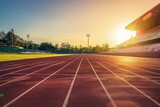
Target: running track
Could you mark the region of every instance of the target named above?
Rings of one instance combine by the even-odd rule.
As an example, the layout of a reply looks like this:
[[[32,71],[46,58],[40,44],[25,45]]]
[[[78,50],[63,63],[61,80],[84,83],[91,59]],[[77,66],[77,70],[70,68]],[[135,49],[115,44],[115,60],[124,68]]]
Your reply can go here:
[[[0,62],[0,107],[65,107],[160,107],[160,59],[152,58],[129,57],[123,56],[96,55],[95,55],[71,55],[73,56],[68,56],[48,58],[44,58],[25,60],[18,61]]]

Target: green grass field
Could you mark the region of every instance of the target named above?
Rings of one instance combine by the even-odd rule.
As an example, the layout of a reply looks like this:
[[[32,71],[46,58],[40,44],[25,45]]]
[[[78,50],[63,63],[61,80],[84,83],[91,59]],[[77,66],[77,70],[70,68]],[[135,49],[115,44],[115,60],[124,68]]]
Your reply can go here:
[[[64,56],[71,55],[69,54],[0,54],[0,62],[5,61],[18,60],[29,59],[38,58],[51,57]]]

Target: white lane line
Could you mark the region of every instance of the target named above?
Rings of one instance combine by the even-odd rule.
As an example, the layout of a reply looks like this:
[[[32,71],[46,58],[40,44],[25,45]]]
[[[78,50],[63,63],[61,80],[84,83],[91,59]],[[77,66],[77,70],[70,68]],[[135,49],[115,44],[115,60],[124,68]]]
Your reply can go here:
[[[148,72],[153,74],[160,75],[160,73],[153,72],[145,69],[137,68],[134,67],[134,69],[141,70],[142,71]],[[133,66],[127,65],[128,64],[118,63],[122,65],[129,66],[129,67],[133,68]],[[140,66],[140,65],[136,65],[136,66]],[[146,68],[149,68],[149,67],[146,67]],[[145,67],[145,66],[144,66]],[[155,70],[156,70],[156,69]],[[158,70],[158,69],[157,69]],[[160,70],[160,69],[159,70]]]
[[[137,77],[141,77],[142,78],[152,82],[158,85],[160,85],[160,83],[156,81],[150,79],[146,77],[133,72],[132,72],[128,70],[118,66],[112,63],[108,62],[105,60],[103,60],[103,62],[111,65],[112,66],[114,66],[122,70],[130,73],[137,76]],[[139,68],[134,68],[137,69]]]
[[[41,69],[39,69],[34,71],[35,72],[29,73],[23,76],[20,76],[20,77],[4,83],[6,83],[0,84],[0,86],[3,86],[7,84],[11,83],[25,77],[36,73],[41,71],[47,69],[56,65],[60,64],[66,61],[66,60],[63,61],[60,61],[61,62],[56,63],[49,66],[47,66]],[[67,59],[68,60],[68,59]]]
[[[55,74],[55,76],[74,76],[76,74],[68,74],[62,73],[64,74]],[[44,74],[38,73],[40,74],[32,74],[32,76],[47,76],[51,74]],[[77,74],[80,76],[84,78],[84,76],[89,76],[86,74]],[[15,73],[13,74],[22,75],[27,74],[29,73]],[[128,77],[138,77],[136,76],[125,76]],[[106,77],[109,78],[118,78],[116,77]],[[149,77],[152,78],[160,78],[160,77]],[[16,77],[15,75],[14,77]],[[91,73],[91,75],[92,75],[92,74]],[[0,80],[0,82],[1,82],[1,81]]]
[[[144,66],[153,66],[156,67],[157,70],[160,66],[159,65],[157,65],[158,62],[156,61],[156,62],[153,62],[151,61],[152,63],[146,63],[150,61],[150,59],[146,60],[146,61],[142,61],[142,60],[145,60],[146,58],[143,58],[141,57],[142,60],[140,60],[140,57],[138,57],[136,58],[136,57],[131,57],[134,58],[135,60],[138,60],[138,62],[140,62],[145,65]],[[122,57],[124,57],[123,55]],[[155,59],[153,59],[154,61]],[[106,57],[106,56],[105,56]],[[112,58],[112,57],[111,57]],[[152,60],[152,59],[151,60]],[[156,64],[155,64],[156,63]]]
[[[0,87],[8,84],[21,79],[25,77],[33,74],[41,71],[49,68],[62,63],[65,61],[61,61],[61,62],[48,66],[45,67],[41,69],[35,71],[31,73],[29,73],[23,76],[21,76],[17,78],[7,82],[0,84]]]
[[[68,102],[73,88],[77,75],[81,65],[83,58],[83,56],[79,64],[73,79],[68,91],[64,101],[62,105],[62,107],[67,107]]]
[[[42,62],[36,62],[38,63],[33,63],[35,64],[31,63],[27,64],[14,67],[3,69],[0,70],[0,72],[3,72],[4,71],[13,69],[23,67],[27,66],[34,65],[41,63],[44,63]]]
[[[31,74],[34,76],[46,76],[51,75],[49,74],[44,73],[46,74],[41,73],[43,74],[40,73],[38,74]],[[56,74],[54,75],[61,76],[73,76],[75,74]],[[29,73],[15,73],[13,74],[22,75],[27,74]],[[160,77],[159,76],[159,78],[160,78]]]
[[[16,65],[24,65],[28,63],[31,63],[31,62],[38,63],[39,62],[39,58],[38,58],[38,61],[36,57],[35,59],[29,59],[30,60],[26,59],[23,61],[23,60],[18,60],[16,61],[15,59],[14,62],[12,62],[10,63],[10,62],[6,62],[4,64],[0,65],[0,68],[6,67],[5,68],[10,66],[16,66]],[[43,60],[41,62],[44,62],[44,63],[52,60],[50,59],[46,61],[46,60]],[[47,56],[46,58],[48,58]],[[19,62],[19,61],[21,61]],[[43,58],[42,58],[43,59]],[[18,62],[17,61],[18,61]],[[28,62],[29,61],[29,62]],[[0,62],[1,63],[1,62]],[[3,63],[3,62],[2,63]]]
[[[158,70],[160,70],[159,68],[152,67],[150,66],[154,66],[152,65],[147,64],[147,65],[149,66],[145,66],[146,64],[145,64],[141,65],[143,64],[139,65],[135,65],[137,66],[140,66],[153,69]],[[154,72],[153,72],[149,70],[138,68],[136,68],[134,67],[134,69],[138,69],[139,70],[148,72],[153,74],[160,75],[160,73]],[[133,68],[133,66],[127,65],[129,64],[120,63],[119,64],[128,66],[132,68]],[[102,59],[102,58],[101,57],[101,59]],[[106,60],[105,59],[105,61],[106,61]],[[107,62],[108,62],[108,61],[107,60]],[[111,63],[111,62],[110,61],[110,63]],[[135,63],[134,62],[134,64],[135,64]]]
[[[154,62],[154,63],[146,63],[150,61],[150,59],[148,59],[146,60],[146,58],[142,58],[142,57],[130,57],[133,58],[137,60],[138,59],[140,63],[146,64],[145,65],[154,66],[159,68],[160,67],[159,65],[157,65],[158,60],[157,62]],[[113,57],[114,57],[114,59],[117,59],[117,57],[114,56],[109,56],[109,58],[113,59]],[[100,55],[100,56],[103,56],[103,57],[108,58],[108,56],[105,55]],[[123,57],[125,58],[125,57],[128,57],[128,56],[121,56],[121,59]],[[142,61],[142,60],[145,60],[145,61]],[[142,59],[141,61],[140,59]],[[153,59],[154,61],[155,59]],[[154,63],[156,63],[155,65]],[[117,56],[120,57],[120,56]],[[152,59],[151,59],[152,60]],[[148,60],[149,60],[149,61]],[[154,64],[154,65],[153,65]]]
[[[146,66],[152,66],[152,68],[160,69],[160,66],[153,65],[145,63],[144,62],[144,66],[148,65]]]
[[[1,64],[0,69],[2,68],[6,68],[14,66],[21,65],[25,64],[26,63],[21,63],[17,64],[7,65],[4,66],[2,65]]]
[[[138,77],[140,77],[147,80],[152,82],[158,85],[160,85],[160,83],[150,79],[144,76],[138,74],[130,71],[126,69],[120,67],[112,63],[106,62],[105,60],[105,63],[109,64],[118,68],[122,70],[130,73],[137,76]]]
[[[89,60],[87,57],[87,59],[91,67],[94,72],[94,73],[102,87],[105,93],[111,102],[111,103],[113,107],[117,107],[117,106],[113,99],[105,87],[103,83],[99,77],[93,66]]]
[[[60,64],[66,61],[67,60],[69,59],[66,59],[66,60],[58,62],[58,63],[53,64],[49,66],[47,66],[41,69],[35,70],[34,72],[26,74],[27,75],[21,76],[18,78],[12,80],[4,83],[2,84],[0,84],[0,87],[13,82],[19,80],[20,80],[20,79],[25,77],[36,73],[49,68]],[[71,57],[70,59],[72,59]]]
[[[127,81],[123,78],[118,75],[111,70],[110,69],[99,62],[95,60],[96,62],[107,70],[112,73],[116,76],[127,84],[131,87],[133,88],[143,95],[149,99],[154,103],[160,107],[160,103],[149,96],[134,86]]]
[[[17,73],[21,71],[27,70],[33,68],[44,65],[50,64],[54,62],[58,62],[56,61],[50,61],[52,62],[44,63],[43,63],[39,65],[29,67],[22,69],[12,72],[11,72],[1,75],[0,76],[1,77],[8,75]]]
[[[75,59],[62,67],[56,71],[45,78],[30,88],[28,89],[24,92],[9,102],[2,107],[7,107],[14,103],[15,102],[29,92],[35,88],[43,82],[50,78],[50,77],[54,75],[69,65],[79,58],[79,57]]]
[[[142,65],[136,65],[139,66],[147,68],[150,68],[156,70],[160,70],[159,68],[156,68],[149,65],[148,66],[144,64],[140,64]]]
[[[1,64],[0,65],[1,66],[0,69],[2,67],[14,66],[22,64],[26,63],[25,62],[21,63],[22,62],[14,62],[10,63],[6,63],[1,65]],[[4,62],[0,62],[0,63],[2,63]]]

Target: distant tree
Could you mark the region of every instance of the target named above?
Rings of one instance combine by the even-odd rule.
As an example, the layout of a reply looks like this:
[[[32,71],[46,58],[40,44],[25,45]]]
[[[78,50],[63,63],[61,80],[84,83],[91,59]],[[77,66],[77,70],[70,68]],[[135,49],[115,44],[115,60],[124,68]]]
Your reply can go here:
[[[0,39],[3,39],[6,35],[4,31],[0,32]]]
[[[55,46],[55,52],[58,52],[59,50],[59,45],[57,44],[55,44],[54,48]]]
[[[79,53],[80,50],[79,49],[75,44],[74,49],[74,51],[77,53]]]
[[[39,44],[33,43],[32,46],[33,44],[32,49],[37,50],[38,50],[39,46]]]
[[[79,45],[78,49],[79,47],[79,50],[80,54],[81,53],[86,51],[87,50],[84,46],[83,48],[82,45]]]
[[[108,51],[109,47],[108,43],[106,43],[102,45],[102,51]]]
[[[24,42],[23,38],[19,37],[21,36],[16,35],[15,38],[16,38],[15,45],[15,46],[24,47]]]
[[[11,46],[15,46],[16,42],[16,35],[14,33],[14,29],[11,29],[11,31],[9,31],[5,37],[5,38],[7,41],[7,45]]]
[[[75,49],[74,45],[71,45],[70,48],[69,52],[72,53],[77,53],[77,51],[75,51]]]
[[[14,29],[11,29],[8,33],[2,32],[4,31],[0,32],[0,45],[3,46],[17,46],[22,47],[26,49],[30,49],[39,50],[37,49],[48,51],[56,52],[71,53],[83,53],[88,52],[88,48],[81,45],[78,46],[69,44],[68,42],[64,42],[60,45],[58,44],[52,45],[52,43],[46,42],[42,42],[41,44],[37,44],[35,43],[31,40],[29,40],[29,34],[28,36],[28,40],[25,40],[19,36],[14,33]],[[95,47],[90,46],[89,48],[89,52],[96,53],[106,51],[109,49],[109,45],[106,43],[101,46],[99,45],[93,46]]]
[[[0,32],[0,45],[7,45],[7,40],[5,38],[6,35],[4,31]]]
[[[61,44],[61,46],[60,51],[66,53],[72,52],[69,50],[71,49],[71,45],[67,42],[65,42]]]
[[[40,45],[39,49],[42,50],[48,51],[52,51],[52,53],[55,49],[55,47],[51,44],[53,43],[46,42],[42,42]]]

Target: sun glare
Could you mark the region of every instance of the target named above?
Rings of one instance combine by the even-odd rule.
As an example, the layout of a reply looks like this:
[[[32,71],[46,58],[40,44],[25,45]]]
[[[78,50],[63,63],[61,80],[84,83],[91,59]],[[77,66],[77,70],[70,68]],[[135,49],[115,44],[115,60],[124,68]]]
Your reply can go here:
[[[135,37],[136,36],[136,32],[134,31],[130,31],[125,29],[125,28],[121,28],[123,29],[117,30],[116,36],[116,40],[117,44],[123,43],[124,42],[132,37]]]

